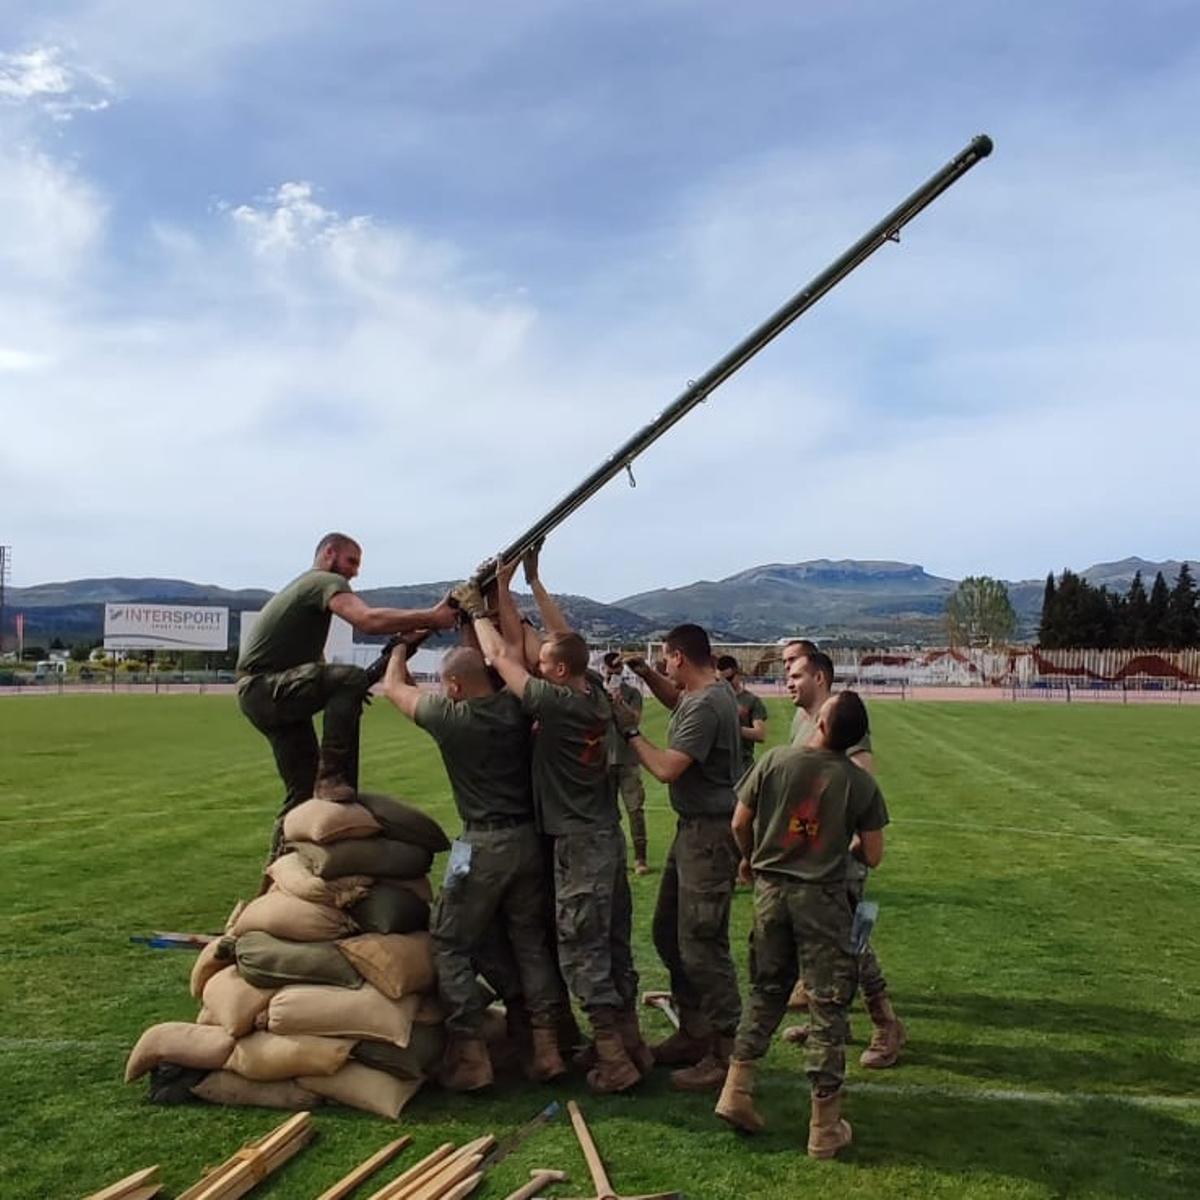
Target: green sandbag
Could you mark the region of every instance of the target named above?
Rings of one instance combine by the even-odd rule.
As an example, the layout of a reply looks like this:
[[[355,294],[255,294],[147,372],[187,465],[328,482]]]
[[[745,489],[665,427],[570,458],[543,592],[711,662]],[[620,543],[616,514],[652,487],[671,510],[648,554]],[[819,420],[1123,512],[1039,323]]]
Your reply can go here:
[[[383,837],[349,839],[325,845],[303,842],[289,843],[288,847],[299,855],[312,873],[323,879],[332,879],[355,875],[401,879],[413,879],[427,874],[433,859],[433,853],[424,847]]]
[[[381,881],[375,884],[365,897],[347,910],[359,928],[365,932],[406,934],[426,930],[429,923],[430,905],[405,887]]]
[[[450,843],[440,824],[426,813],[412,805],[385,795],[360,792],[356,798],[358,804],[366,808],[382,826],[385,837],[423,847],[435,853],[449,849]]]
[[[333,942],[300,942],[283,939],[264,932],[245,933],[237,939],[236,950],[238,973],[249,983],[258,988],[270,990],[294,984],[321,984],[357,988],[363,984],[363,979]]]
[[[444,1031],[441,1025],[414,1024],[407,1048],[400,1048],[392,1043],[364,1040],[357,1042],[351,1053],[351,1057],[370,1067],[381,1070],[403,1079],[419,1079],[424,1077],[441,1058],[444,1046]]]

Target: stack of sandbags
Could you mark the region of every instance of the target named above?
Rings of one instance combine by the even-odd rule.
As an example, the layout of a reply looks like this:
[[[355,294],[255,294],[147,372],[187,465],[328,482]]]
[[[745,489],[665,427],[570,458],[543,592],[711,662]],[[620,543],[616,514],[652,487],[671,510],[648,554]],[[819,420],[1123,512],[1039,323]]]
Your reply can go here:
[[[286,853],[270,866],[271,889],[233,912],[224,937],[204,947],[191,973],[191,994],[203,1003],[195,1023],[171,1022],[149,1028],[133,1049],[127,1068],[127,1081],[151,1071],[151,1098],[169,1103],[196,1098],[215,1103],[306,1109],[327,1099],[395,1118],[441,1057],[443,1035],[428,925],[432,893],[427,875],[435,853],[449,847],[441,826],[419,810],[387,796],[361,793],[355,803],[310,800],[296,807],[285,819]]]

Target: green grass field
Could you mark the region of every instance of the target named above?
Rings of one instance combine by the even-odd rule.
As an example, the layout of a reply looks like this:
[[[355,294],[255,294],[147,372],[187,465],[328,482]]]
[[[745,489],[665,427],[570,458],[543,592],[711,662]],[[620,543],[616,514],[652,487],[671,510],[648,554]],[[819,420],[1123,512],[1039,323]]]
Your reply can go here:
[[[818,1187],[846,1197],[1193,1197],[1200,1193],[1200,914],[1196,784],[1200,708],[876,703],[872,715],[880,775],[893,817],[887,857],[870,890],[883,909],[875,941],[911,1039],[902,1067],[872,1074],[856,1066],[868,1021],[857,1011],[847,1107],[857,1141],[841,1162],[815,1164],[804,1156],[808,1093],[798,1052],[778,1044],[764,1065],[762,1103],[770,1128],[753,1141],[733,1135],[711,1115],[713,1098],[674,1095],[658,1077],[630,1096],[593,1100],[579,1078],[552,1090],[517,1084],[486,1097],[450,1097],[427,1088],[401,1121],[417,1142],[400,1165],[444,1140],[510,1131],[554,1097],[581,1097],[618,1189],[630,1194],[678,1188],[695,1200],[793,1196]],[[196,1015],[186,989],[191,954],[131,947],[128,935],[153,929],[216,929],[238,896],[254,890],[278,792],[266,743],[244,723],[230,697],[50,696],[0,699],[0,1128],[0,1196],[77,1198],[141,1166],[161,1162],[168,1196],[282,1118],[268,1111],[148,1105],[144,1085],[121,1084],[125,1054],[147,1024]],[[363,782],[418,800],[456,829],[440,761],[424,737],[379,702],[366,714]],[[254,1195],[312,1198],[391,1136],[380,1119],[334,1108],[317,1110],[318,1141]],[[503,1197],[537,1164],[570,1171],[569,1195],[588,1193],[583,1158],[562,1119],[497,1169],[478,1196]],[[642,986],[666,982],[647,935],[658,876],[633,879]],[[661,788],[650,786],[651,859],[661,861],[672,823]],[[735,909],[737,956],[742,967],[750,897],[740,893]],[[772,733],[782,737],[789,712],[773,701]],[[652,738],[663,730],[659,713],[646,724]],[[647,1032],[666,1032],[651,1013]]]

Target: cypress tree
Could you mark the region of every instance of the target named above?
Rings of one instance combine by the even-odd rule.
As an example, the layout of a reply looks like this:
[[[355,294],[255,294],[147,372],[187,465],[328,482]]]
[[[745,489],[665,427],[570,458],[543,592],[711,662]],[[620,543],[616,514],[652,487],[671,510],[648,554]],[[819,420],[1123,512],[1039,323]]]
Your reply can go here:
[[[1140,570],[1133,577],[1126,599],[1126,621],[1122,645],[1126,647],[1141,648],[1147,645],[1146,639],[1148,630],[1149,604]]]
[[[1188,565],[1185,561],[1181,566],[1170,597],[1167,629],[1170,647],[1182,649],[1193,647],[1200,643],[1200,608],[1198,608],[1196,588]]]
[[[1169,643],[1169,623],[1170,591],[1161,570],[1156,575],[1149,597],[1146,637],[1144,643],[1147,647],[1162,648]]]
[[[1039,643],[1042,647],[1051,649],[1058,647],[1056,619],[1057,615],[1056,608],[1057,601],[1054,572],[1050,572],[1047,577],[1044,592],[1043,603],[1039,627]]]

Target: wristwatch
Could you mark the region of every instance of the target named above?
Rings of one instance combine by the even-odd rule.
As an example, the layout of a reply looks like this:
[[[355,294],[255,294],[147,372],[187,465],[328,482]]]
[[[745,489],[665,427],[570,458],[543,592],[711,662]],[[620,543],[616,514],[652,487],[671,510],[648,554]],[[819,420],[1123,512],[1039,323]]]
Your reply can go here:
[[[622,731],[622,735],[626,741],[630,741],[635,737],[641,736],[641,732],[639,728],[636,727],[628,730]]]

